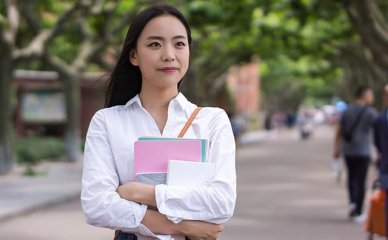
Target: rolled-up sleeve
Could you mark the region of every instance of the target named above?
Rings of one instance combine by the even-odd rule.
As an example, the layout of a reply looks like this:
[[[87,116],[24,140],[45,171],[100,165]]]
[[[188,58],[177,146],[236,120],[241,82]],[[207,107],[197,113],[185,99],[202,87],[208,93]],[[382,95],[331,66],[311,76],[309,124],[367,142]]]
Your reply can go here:
[[[82,181],[81,204],[88,223],[92,225],[130,232],[139,233],[146,236],[155,236],[141,223],[148,206],[125,200],[121,198],[116,191],[119,181],[106,129],[103,112],[101,110],[93,116],[87,134],[84,155],[84,161]]]
[[[234,211],[236,199],[236,182],[235,159],[235,142],[229,119],[223,109],[219,111],[209,125],[210,131],[210,137],[208,161],[215,163],[216,167],[215,177],[212,183],[206,186],[194,188],[186,188],[161,185],[156,185],[155,192],[158,211],[167,216],[169,220],[177,223],[183,220],[200,220],[219,224],[225,222],[231,218]]]

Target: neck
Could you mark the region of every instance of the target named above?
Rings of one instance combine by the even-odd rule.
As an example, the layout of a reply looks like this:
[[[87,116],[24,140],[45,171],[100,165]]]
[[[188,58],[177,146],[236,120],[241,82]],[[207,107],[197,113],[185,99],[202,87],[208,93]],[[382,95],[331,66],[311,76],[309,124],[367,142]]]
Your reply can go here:
[[[141,101],[144,108],[150,112],[160,111],[167,110],[168,108],[169,102],[178,95],[178,88],[162,89],[151,88],[144,85],[143,84],[141,91],[139,95]]]

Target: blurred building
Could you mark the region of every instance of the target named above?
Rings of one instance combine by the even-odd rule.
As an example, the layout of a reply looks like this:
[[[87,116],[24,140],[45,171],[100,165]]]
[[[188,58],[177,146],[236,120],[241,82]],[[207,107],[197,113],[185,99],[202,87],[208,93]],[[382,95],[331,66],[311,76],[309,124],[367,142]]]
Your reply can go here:
[[[241,114],[249,118],[257,116],[259,112],[260,100],[260,86],[259,65],[258,60],[254,60],[247,64],[239,66],[232,66],[229,70],[227,77],[227,85],[231,95],[234,101],[234,107],[233,111],[237,114]]]
[[[62,83],[57,73],[55,72],[41,71],[17,70],[14,75],[13,84],[17,94],[16,104],[14,114],[14,119],[17,136],[24,136],[31,132],[41,135],[62,136],[64,132],[66,120],[65,100]],[[101,73],[88,73],[81,79],[81,131],[82,137],[85,137],[90,120],[94,113],[99,109],[103,107],[104,99],[104,95],[105,79]]]
[[[65,99],[63,92],[63,85],[56,72],[44,71],[16,70],[14,76],[13,83],[17,98],[15,101],[14,119],[17,136],[24,136],[31,132],[41,135],[62,136],[64,133],[66,120]],[[247,120],[258,122],[258,117],[260,102],[260,89],[259,64],[256,59],[251,62],[243,65],[231,67],[227,73],[226,84],[227,94],[224,93],[217,96],[217,105],[224,108],[231,114],[242,116]],[[91,117],[97,110],[102,108],[104,103],[104,91],[106,82],[106,78],[100,73],[86,73],[81,80],[81,131],[82,137],[85,137]]]

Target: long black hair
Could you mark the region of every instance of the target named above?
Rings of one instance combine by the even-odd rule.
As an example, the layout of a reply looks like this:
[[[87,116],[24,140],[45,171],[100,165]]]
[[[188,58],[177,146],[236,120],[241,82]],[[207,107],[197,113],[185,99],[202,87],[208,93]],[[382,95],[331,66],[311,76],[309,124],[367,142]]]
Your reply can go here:
[[[142,82],[141,72],[138,66],[134,66],[130,61],[130,54],[131,50],[136,49],[137,42],[139,37],[147,23],[154,18],[164,15],[170,15],[175,17],[183,24],[186,29],[189,46],[191,46],[192,39],[191,36],[191,31],[187,21],[181,12],[174,7],[166,4],[159,4],[147,8],[138,14],[133,20],[128,30],[121,54],[112,72],[108,78],[107,87],[105,95],[105,107],[110,107],[118,105],[124,105],[128,101],[139,93],[140,93]],[[180,82],[178,84],[179,87]]]

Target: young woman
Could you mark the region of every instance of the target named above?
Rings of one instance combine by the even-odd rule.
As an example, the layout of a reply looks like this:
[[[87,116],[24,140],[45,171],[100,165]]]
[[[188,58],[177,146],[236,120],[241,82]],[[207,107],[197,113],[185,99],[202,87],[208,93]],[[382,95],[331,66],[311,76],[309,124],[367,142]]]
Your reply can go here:
[[[157,5],[146,9],[135,17],[128,31],[120,58],[110,76],[106,96],[106,108],[99,111],[92,118],[87,135],[84,156],[84,165],[82,181],[82,207],[89,224],[119,230],[118,239],[145,239],[149,238],[170,239],[180,239],[185,236],[191,239],[215,239],[223,229],[223,225],[233,214],[236,197],[235,144],[229,120],[225,112],[218,108],[202,108],[184,136],[188,138],[201,138],[209,140],[209,148],[208,161],[216,164],[216,172],[214,180],[210,185],[191,189],[161,185],[154,186],[133,182],[134,143],[140,136],[150,136],[177,137],[179,132],[197,106],[187,100],[178,88],[188,68],[191,42],[191,33],[189,25],[182,14],[170,5]]]

